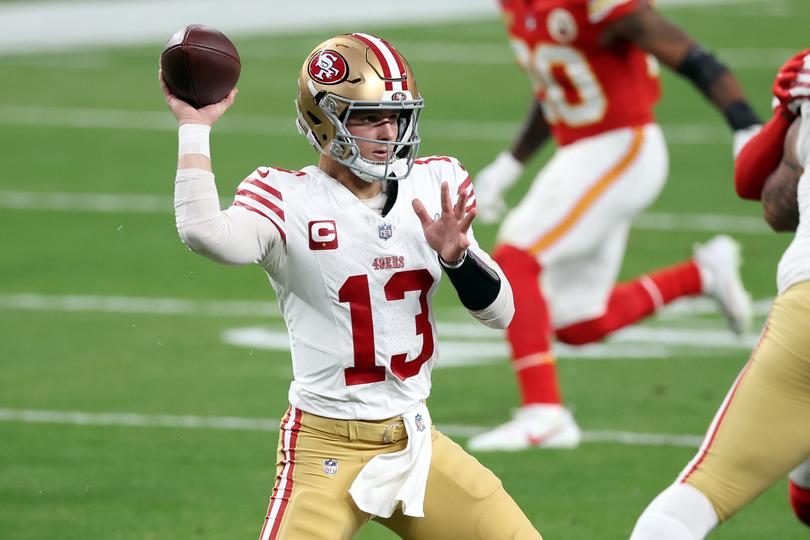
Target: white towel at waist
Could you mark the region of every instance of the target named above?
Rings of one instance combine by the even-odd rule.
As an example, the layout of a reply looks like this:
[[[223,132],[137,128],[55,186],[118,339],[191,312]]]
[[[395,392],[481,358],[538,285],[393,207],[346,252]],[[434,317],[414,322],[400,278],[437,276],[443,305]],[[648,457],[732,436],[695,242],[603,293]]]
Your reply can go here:
[[[408,437],[407,447],[403,451],[377,455],[366,464],[355,479],[349,491],[359,509],[370,514],[386,518],[392,515],[398,503],[401,502],[403,514],[414,517],[424,517],[423,507],[426,483],[432,455],[431,419],[425,403],[421,404],[402,416]]]

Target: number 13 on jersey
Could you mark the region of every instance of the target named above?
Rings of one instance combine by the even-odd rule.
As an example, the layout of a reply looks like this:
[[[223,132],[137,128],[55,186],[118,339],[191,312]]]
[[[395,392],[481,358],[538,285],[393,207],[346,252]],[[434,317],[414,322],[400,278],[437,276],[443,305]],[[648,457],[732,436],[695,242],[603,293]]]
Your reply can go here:
[[[368,276],[363,274],[349,277],[338,291],[340,303],[349,303],[354,353],[354,366],[344,370],[346,386],[374,383],[385,380],[385,367],[376,365],[375,358],[376,353],[371,301]],[[418,374],[423,364],[433,356],[435,346],[427,296],[434,282],[432,275],[425,269],[399,271],[392,275],[383,288],[387,302],[403,300],[407,292],[418,291],[420,311],[415,317],[415,334],[422,337],[421,350],[415,358],[408,362],[407,353],[394,354],[391,358],[391,371],[403,381]]]

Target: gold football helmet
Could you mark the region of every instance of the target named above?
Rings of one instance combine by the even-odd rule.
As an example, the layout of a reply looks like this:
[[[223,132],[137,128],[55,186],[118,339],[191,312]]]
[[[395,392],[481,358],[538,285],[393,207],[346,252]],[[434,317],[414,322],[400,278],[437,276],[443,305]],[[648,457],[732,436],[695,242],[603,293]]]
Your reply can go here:
[[[309,54],[300,71],[296,101],[298,129],[316,149],[349,168],[360,178],[367,181],[398,180],[407,177],[413,165],[420,141],[417,128],[423,100],[419,94],[411,68],[402,56],[385,40],[368,34],[354,33],[334,37],[320,44]],[[370,110],[399,110],[397,141],[384,141],[353,136],[345,125],[352,112]],[[384,162],[372,161],[361,156],[357,143],[358,139],[387,145],[389,159]]]

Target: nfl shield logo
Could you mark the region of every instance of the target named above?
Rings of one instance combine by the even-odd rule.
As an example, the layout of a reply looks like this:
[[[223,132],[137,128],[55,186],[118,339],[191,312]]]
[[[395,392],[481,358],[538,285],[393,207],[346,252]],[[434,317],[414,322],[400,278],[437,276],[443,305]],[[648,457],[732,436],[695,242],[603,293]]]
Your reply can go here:
[[[338,469],[338,462],[333,459],[326,459],[323,463],[323,472],[326,474],[331,476],[336,474]]]
[[[393,229],[392,224],[382,223],[378,225],[378,231],[380,239],[386,240],[392,237]]]
[[[425,428],[425,426],[423,422],[421,414],[417,413],[415,417],[415,426],[416,424],[417,431],[422,432]]]

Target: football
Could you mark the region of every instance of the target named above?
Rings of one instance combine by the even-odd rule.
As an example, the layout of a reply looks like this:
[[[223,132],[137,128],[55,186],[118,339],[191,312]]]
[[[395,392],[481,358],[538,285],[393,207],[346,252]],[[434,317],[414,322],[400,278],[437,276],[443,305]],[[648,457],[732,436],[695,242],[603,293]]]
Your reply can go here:
[[[239,55],[233,43],[222,33],[211,27],[192,23],[174,33],[167,43],[160,57],[160,65],[165,82],[172,93],[197,108],[212,104],[224,99],[235,86],[240,76],[241,64]]]

